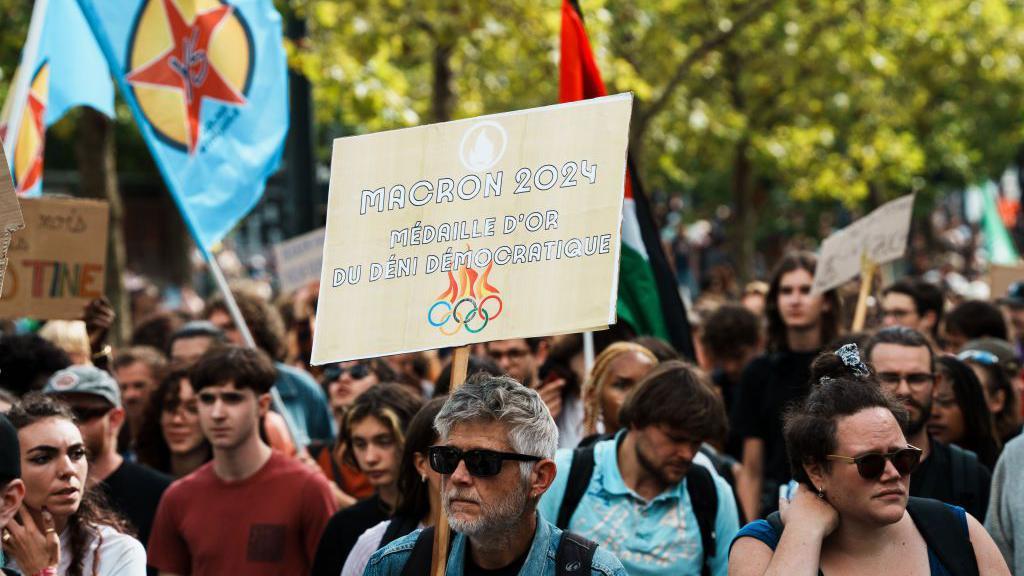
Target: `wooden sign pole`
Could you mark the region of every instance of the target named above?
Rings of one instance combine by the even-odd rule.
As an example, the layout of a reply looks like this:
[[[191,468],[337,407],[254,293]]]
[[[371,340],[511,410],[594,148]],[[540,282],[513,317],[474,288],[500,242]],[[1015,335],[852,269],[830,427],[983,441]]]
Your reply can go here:
[[[878,264],[872,261],[864,254],[861,264],[861,284],[856,308],[851,330],[853,332],[857,332],[862,330],[866,321],[867,303],[873,284],[874,276],[878,268]]]
[[[438,511],[438,515],[434,523],[435,529],[431,569],[429,573],[433,576],[445,576],[450,532],[446,515],[442,506]],[[454,393],[457,388],[462,385],[466,378],[468,369],[469,347],[465,346],[455,349],[451,363],[451,377],[449,394]]]

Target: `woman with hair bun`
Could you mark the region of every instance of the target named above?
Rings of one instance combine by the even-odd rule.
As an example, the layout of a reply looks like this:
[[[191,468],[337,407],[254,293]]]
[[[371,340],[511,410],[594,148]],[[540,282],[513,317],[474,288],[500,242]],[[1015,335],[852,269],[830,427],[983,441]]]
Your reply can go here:
[[[995,544],[979,522],[960,508],[933,500],[909,497],[909,477],[921,459],[921,450],[908,444],[901,428],[909,418],[904,407],[883,391],[860,358],[855,345],[848,345],[833,353],[818,355],[812,366],[812,389],[801,405],[789,409],[784,416],[784,434],[791,470],[799,486],[780,500],[780,511],[746,525],[735,537],[730,554],[729,574],[736,576],[758,575],[813,576],[820,574],[867,575],[892,574],[924,574],[957,576],[962,574],[1009,575],[1009,571]]]

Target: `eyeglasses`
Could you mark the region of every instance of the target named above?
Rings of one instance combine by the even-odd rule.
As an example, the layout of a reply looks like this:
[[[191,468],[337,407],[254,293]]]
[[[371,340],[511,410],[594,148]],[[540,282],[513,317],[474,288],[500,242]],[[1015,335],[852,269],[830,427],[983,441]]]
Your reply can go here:
[[[957,359],[964,361],[970,361],[989,366],[999,365],[999,358],[994,354],[990,352],[981,350],[967,350],[957,354]]]
[[[514,453],[500,452],[483,449],[476,449],[464,451],[450,446],[431,446],[428,450],[429,459],[432,469],[440,474],[450,475],[454,473],[460,461],[465,461],[467,472],[476,477],[491,477],[500,473],[505,460],[534,462],[542,460],[542,457]]]
[[[368,363],[360,362],[353,365],[346,367],[336,364],[325,369],[324,374],[324,379],[328,382],[332,382],[339,379],[347,373],[348,373],[353,380],[359,380],[365,378],[370,375],[370,368]]]
[[[82,423],[88,422],[104,416],[113,409],[111,406],[71,406],[71,410],[77,422]]]
[[[876,375],[877,379],[884,385],[891,387],[898,386],[901,381],[906,381],[911,388],[921,388],[930,383],[935,382],[935,374],[931,373],[916,373],[904,374],[889,372],[881,372]]]
[[[849,463],[856,464],[859,475],[868,480],[874,480],[880,477],[885,469],[887,460],[892,462],[900,476],[906,476],[912,473],[920,462],[922,450],[911,445],[889,453],[869,453],[854,457],[835,455],[827,455],[826,459],[836,461],[843,461]]]

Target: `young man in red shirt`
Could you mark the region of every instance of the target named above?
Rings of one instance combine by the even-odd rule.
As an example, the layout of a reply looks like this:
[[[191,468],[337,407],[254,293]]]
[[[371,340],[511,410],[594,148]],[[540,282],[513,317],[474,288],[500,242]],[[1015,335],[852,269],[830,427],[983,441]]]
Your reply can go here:
[[[197,361],[190,373],[190,381],[198,399],[200,424],[213,449],[213,460],[171,486],[163,496],[154,523],[148,551],[150,565],[167,575],[212,575],[235,574],[257,575],[308,574],[321,533],[335,509],[334,499],[324,477],[295,460],[273,451],[259,436],[259,422],[270,406],[269,391],[277,377],[273,364],[262,352],[236,346],[225,346],[210,350]]]

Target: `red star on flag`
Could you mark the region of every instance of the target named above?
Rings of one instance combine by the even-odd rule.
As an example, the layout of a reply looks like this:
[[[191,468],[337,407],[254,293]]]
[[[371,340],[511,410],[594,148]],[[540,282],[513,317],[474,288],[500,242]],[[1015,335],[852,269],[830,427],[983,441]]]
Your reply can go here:
[[[125,79],[132,84],[171,87],[181,91],[185,101],[189,136],[188,151],[193,153],[199,139],[201,106],[204,99],[212,99],[234,104],[245,104],[245,98],[226,81],[209,59],[207,53],[208,45],[217,27],[232,13],[233,6],[224,5],[196,15],[191,24],[186,24],[176,4],[171,0],[162,0],[174,45],[166,52],[152,61],[130,72]]]
[[[43,171],[45,126],[43,118],[46,106],[36,95],[30,92],[27,99],[27,111],[30,115],[31,126],[25,127],[34,130],[38,137],[39,145],[31,161],[25,174],[19,180],[16,194],[23,195],[30,190],[38,183]]]

